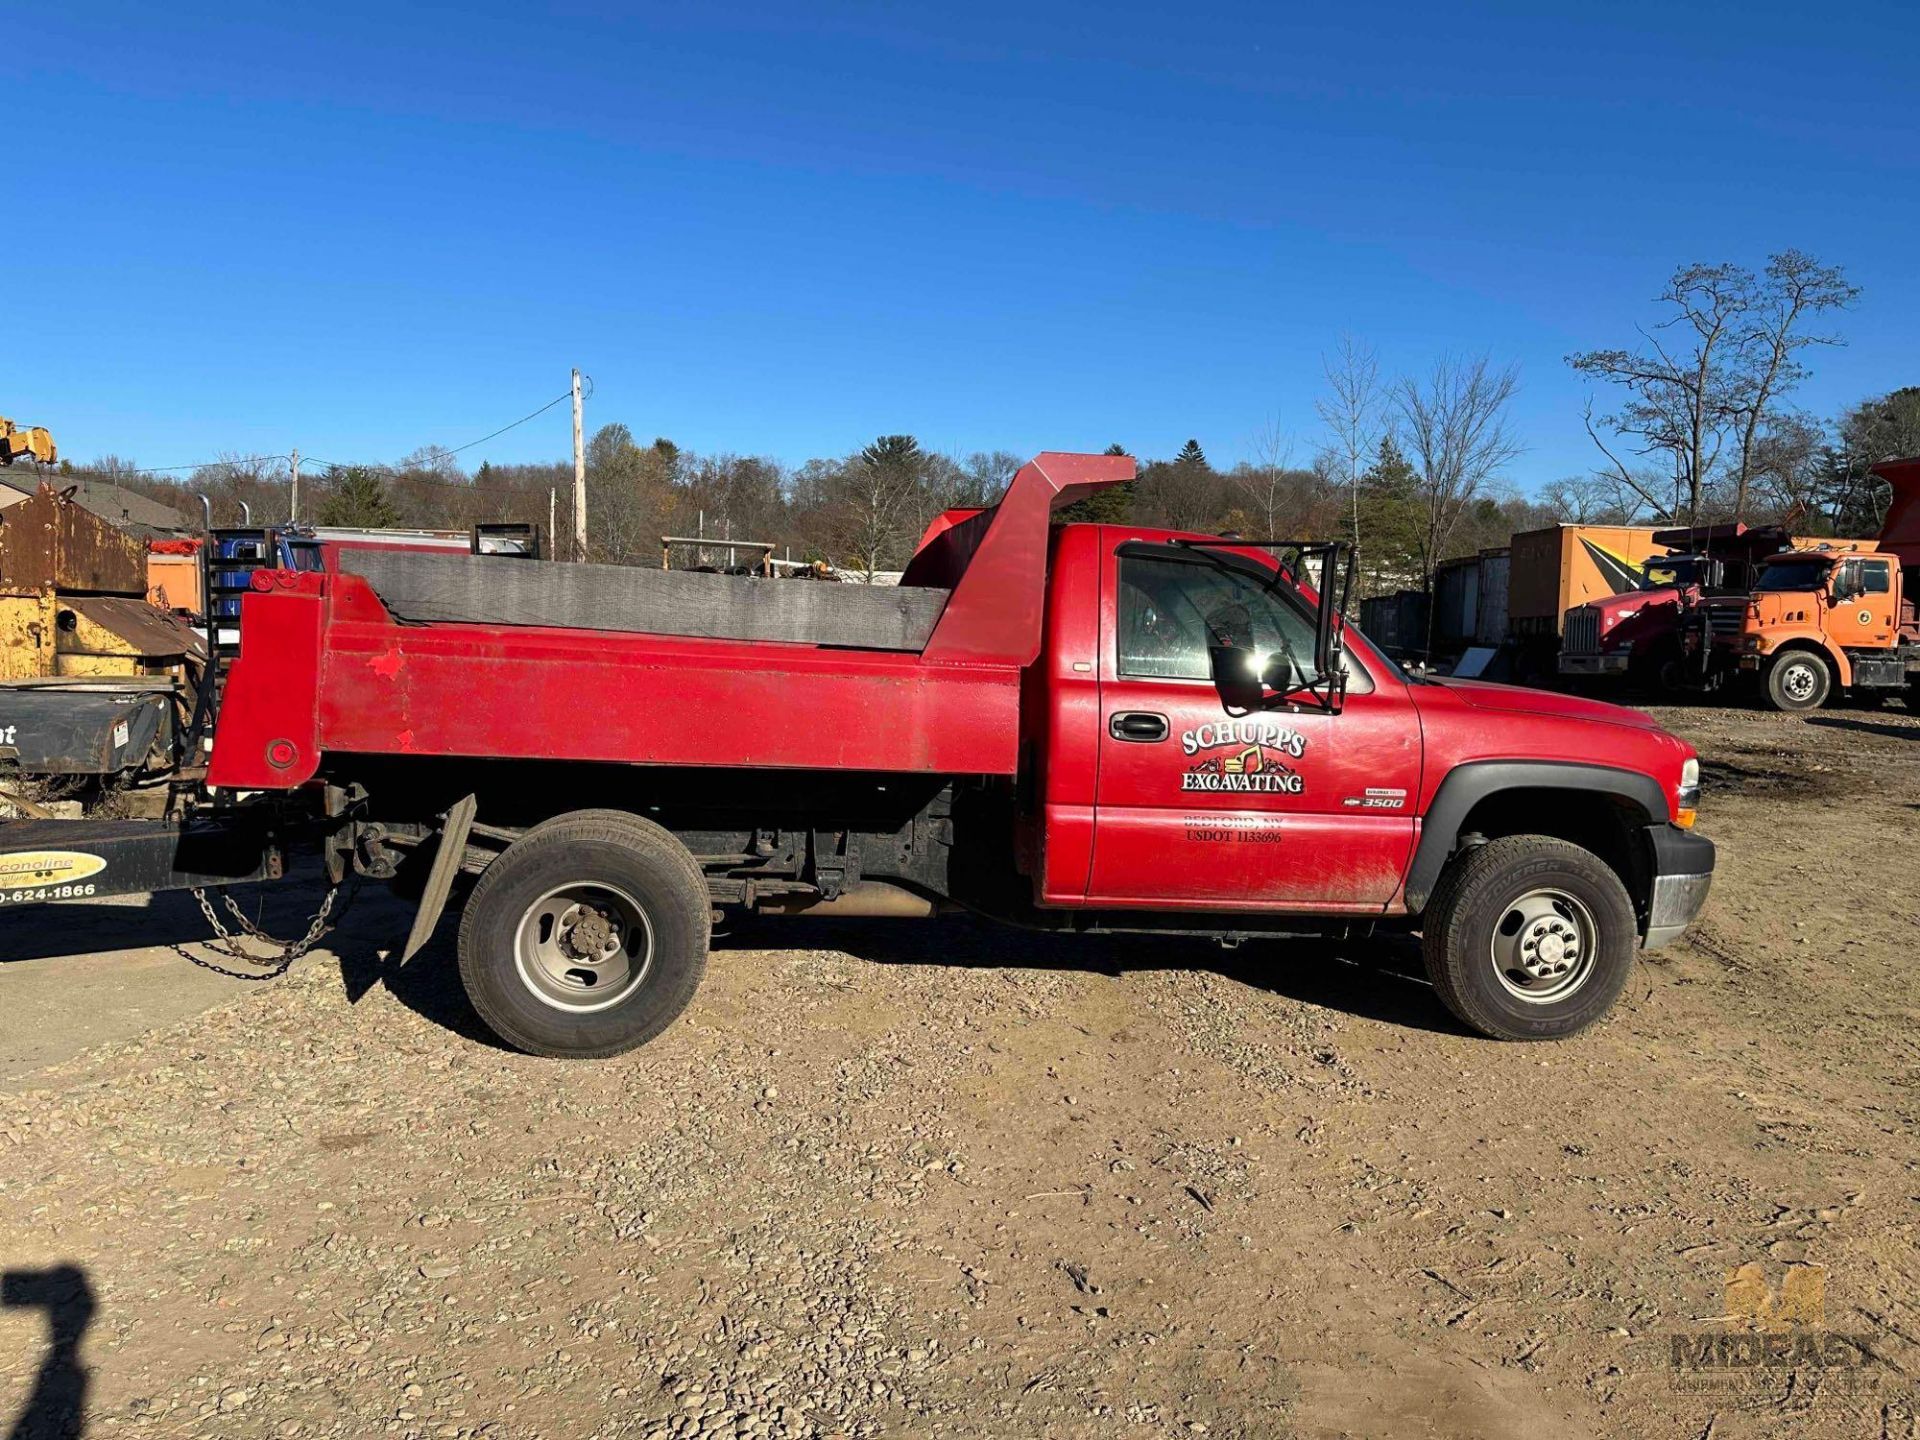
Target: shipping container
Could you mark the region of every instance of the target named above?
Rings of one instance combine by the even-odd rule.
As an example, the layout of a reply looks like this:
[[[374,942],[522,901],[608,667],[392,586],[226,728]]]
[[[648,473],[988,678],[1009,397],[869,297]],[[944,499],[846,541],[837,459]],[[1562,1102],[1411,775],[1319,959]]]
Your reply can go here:
[[[1511,555],[1508,547],[1496,547],[1481,551],[1479,571],[1478,610],[1473,635],[1474,644],[1497,647],[1507,639],[1509,620],[1509,587]]]
[[[1646,560],[1668,553],[1667,547],[1654,543],[1655,528],[1565,524],[1513,535],[1508,588],[1508,632],[1511,637],[1528,642],[1557,642],[1567,610],[1592,600],[1644,588]]]
[[[1454,655],[1473,643],[1476,631],[1479,585],[1479,556],[1469,556],[1442,563],[1435,571],[1431,647],[1435,655]]]
[[[1379,647],[1397,658],[1409,657],[1424,651],[1426,642],[1427,597],[1420,591],[1402,590],[1392,594],[1368,598],[1361,602],[1360,627],[1363,633]]]

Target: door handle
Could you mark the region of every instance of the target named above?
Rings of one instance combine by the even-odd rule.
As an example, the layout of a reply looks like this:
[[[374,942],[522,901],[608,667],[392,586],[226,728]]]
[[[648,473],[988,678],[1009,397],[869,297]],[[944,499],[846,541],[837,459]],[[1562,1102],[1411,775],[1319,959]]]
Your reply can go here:
[[[1170,732],[1166,716],[1152,712],[1117,712],[1110,717],[1109,732],[1113,738],[1124,741],[1145,743],[1165,740]]]

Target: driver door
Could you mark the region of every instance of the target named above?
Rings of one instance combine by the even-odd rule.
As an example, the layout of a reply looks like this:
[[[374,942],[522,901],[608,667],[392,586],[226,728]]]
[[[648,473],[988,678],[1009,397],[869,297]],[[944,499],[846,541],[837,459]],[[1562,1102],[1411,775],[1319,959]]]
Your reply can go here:
[[[1869,556],[1846,559],[1835,569],[1831,582],[1834,598],[1825,621],[1828,636],[1842,647],[1884,648],[1894,644],[1895,620],[1891,560],[1885,557]]]
[[[1237,568],[1202,550],[1125,541],[1108,549],[1104,563],[1099,756],[1089,902],[1116,906],[1374,911],[1396,893],[1411,851],[1420,768],[1419,720],[1400,683],[1348,659],[1348,695],[1339,715],[1307,703],[1229,711],[1213,680],[1211,650],[1223,644],[1252,649],[1274,677],[1309,678],[1314,648],[1313,614],[1298,594],[1240,558]]]

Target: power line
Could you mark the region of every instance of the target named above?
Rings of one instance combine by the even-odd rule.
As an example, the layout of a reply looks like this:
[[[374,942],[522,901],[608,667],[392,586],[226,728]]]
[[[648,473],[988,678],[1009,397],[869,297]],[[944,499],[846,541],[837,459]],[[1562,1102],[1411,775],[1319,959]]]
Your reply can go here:
[[[271,455],[248,455],[235,458],[224,458],[210,461],[164,467],[118,468],[107,470],[89,469],[85,473],[109,476],[119,474],[161,474],[212,468],[225,465],[242,466],[257,462],[292,459],[289,454]]]
[[[291,454],[249,455],[237,459],[223,458],[208,461],[160,467],[119,468],[111,471],[89,470],[84,473],[102,475],[125,474],[145,475],[174,473],[264,461],[291,461]],[[441,455],[455,455],[491,440],[530,421],[557,405],[571,399],[572,392],[570,388],[532,412],[479,438],[451,448],[432,447],[435,453]],[[364,467],[396,474],[403,473],[397,467],[375,464]],[[311,457],[315,463],[341,468],[344,463]],[[590,396],[592,384],[591,377],[582,376],[588,385]],[[436,482],[450,485],[458,482]]]

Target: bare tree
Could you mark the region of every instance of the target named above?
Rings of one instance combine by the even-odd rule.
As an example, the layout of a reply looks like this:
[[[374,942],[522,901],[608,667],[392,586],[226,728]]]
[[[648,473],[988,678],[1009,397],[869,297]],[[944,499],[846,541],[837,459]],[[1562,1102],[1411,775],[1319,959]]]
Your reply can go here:
[[[1800,251],[1788,250],[1771,257],[1763,278],[1735,264],[1692,264],[1677,269],[1656,301],[1667,313],[1644,338],[1644,348],[1588,351],[1567,357],[1576,372],[1623,388],[1627,395],[1619,410],[1596,423],[1589,405],[1586,425],[1614,481],[1672,517],[1693,524],[1701,518],[1711,489],[1738,520],[1746,514],[1760,444],[1775,403],[1808,373],[1799,353],[1811,345],[1839,343],[1836,337],[1802,333],[1807,318],[1852,304],[1858,293],[1838,267],[1825,266]],[[1675,481],[1676,496],[1669,507],[1660,497],[1665,483],[1627,459],[1622,450],[1637,457],[1662,456]],[[1731,462],[1731,483],[1721,485],[1723,456]]]
[[[1282,514],[1292,509],[1293,475],[1289,468],[1294,446],[1293,440],[1276,416],[1256,433],[1252,442],[1255,458],[1252,464],[1235,467],[1228,477],[1233,487],[1245,500],[1262,538],[1279,538],[1284,525]]]
[[[1745,463],[1748,496],[1755,509],[1799,532],[1808,532],[1819,507],[1819,489],[1824,476],[1825,440],[1821,427],[1803,414],[1774,415],[1766,429],[1751,444],[1749,457]]]
[[[1426,585],[1431,588],[1433,571],[1466,510],[1522,449],[1511,432],[1507,410],[1519,387],[1516,367],[1494,370],[1483,356],[1468,361],[1442,356],[1424,377],[1401,378],[1392,392],[1397,421],[1416,475],[1422,515],[1419,555]]]
[[[997,503],[1024,462],[1023,457],[1010,451],[996,450],[971,452],[960,465],[962,480],[960,487],[946,500],[950,506],[985,506]]]
[[[904,559],[917,530],[926,456],[916,440],[908,435],[882,435],[840,467],[828,482],[829,522],[833,541],[870,584],[878,571],[889,570]]]
[[[1770,257],[1762,286],[1739,341],[1740,365],[1735,381],[1738,452],[1732,519],[1744,520],[1769,411],[1776,398],[1791,391],[1809,372],[1797,355],[1809,346],[1842,344],[1837,336],[1800,333],[1799,327],[1808,317],[1850,306],[1859,296],[1859,288],[1848,283],[1840,267],[1823,265],[1801,251],[1790,249]]]
[[[1646,347],[1637,351],[1615,349],[1584,352],[1568,357],[1569,364],[1583,376],[1623,387],[1627,397],[1618,411],[1600,422],[1640,456],[1659,452],[1671,458],[1681,494],[1673,517],[1694,523],[1741,399],[1731,367],[1756,301],[1755,277],[1740,266],[1692,264],[1678,268],[1656,301],[1672,312],[1650,332],[1641,331]],[[1587,427],[1618,480],[1638,491],[1635,473],[1601,438],[1589,412]]]
[[[256,523],[276,522],[286,515],[290,502],[291,476],[286,458],[236,452],[223,452],[213,464],[197,467],[185,481],[185,490],[193,496],[204,495],[212,502],[217,520],[229,524],[239,524],[244,513],[251,513]]]
[[[1172,462],[1156,461],[1146,466],[1135,483],[1137,498],[1145,519],[1178,530],[1202,530],[1214,527],[1220,517],[1224,499],[1222,482],[1196,439],[1187,440]]]
[[[1333,467],[1349,491],[1351,514],[1351,541],[1357,551],[1361,543],[1361,479],[1377,448],[1383,429],[1381,422],[1382,399],[1377,358],[1372,347],[1344,332],[1334,355],[1321,357],[1329,393],[1316,402],[1316,411],[1334,439],[1330,449]]]

